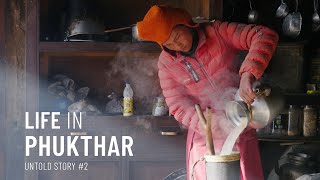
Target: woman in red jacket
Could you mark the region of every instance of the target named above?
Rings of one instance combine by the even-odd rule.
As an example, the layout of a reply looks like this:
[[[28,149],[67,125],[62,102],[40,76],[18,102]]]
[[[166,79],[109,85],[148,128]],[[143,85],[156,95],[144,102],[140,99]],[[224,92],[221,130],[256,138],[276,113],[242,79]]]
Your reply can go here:
[[[252,83],[261,77],[269,62],[277,46],[278,36],[275,32],[268,28],[263,26],[249,25],[216,21],[198,24],[193,23],[190,15],[185,10],[166,6],[153,6],[147,13],[142,21],[137,23],[139,37],[143,39],[156,42],[161,46],[163,50],[160,55],[158,63],[160,83],[166,102],[169,107],[170,111],[179,122],[188,127],[187,148],[187,167],[188,177],[190,180],[192,165],[206,153],[206,146],[202,128],[195,109],[195,104],[199,104],[203,110],[207,107],[212,107],[212,129],[215,147],[218,153],[226,137],[230,131],[231,124],[226,118],[223,111],[225,103],[233,98],[235,88],[240,90],[240,95],[245,102],[251,104],[254,100],[256,96],[252,89]],[[240,152],[241,174],[242,179],[247,180],[258,180],[263,179],[263,175],[260,158],[256,133],[254,129],[247,128],[241,135],[237,144],[237,148]],[[204,162],[200,162],[195,168],[194,175],[195,179],[200,180],[205,180],[205,166]],[[248,50],[248,53],[241,65],[237,56],[238,50]]]

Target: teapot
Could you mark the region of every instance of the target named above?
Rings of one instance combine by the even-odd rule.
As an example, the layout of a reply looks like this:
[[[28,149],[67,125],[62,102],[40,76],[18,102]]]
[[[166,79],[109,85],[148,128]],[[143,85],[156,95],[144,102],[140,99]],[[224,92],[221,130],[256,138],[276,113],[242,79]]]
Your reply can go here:
[[[227,118],[235,125],[238,126],[240,125],[240,121],[244,118],[248,118],[248,126],[255,129],[262,128],[266,126],[272,122],[276,116],[280,113],[284,106],[284,97],[281,95],[280,90],[274,89],[266,85],[259,85],[258,83],[254,83],[255,88],[253,90],[257,96],[254,101],[251,105],[245,103],[242,99],[239,94],[239,89],[235,96],[234,101],[227,102],[225,109]]]

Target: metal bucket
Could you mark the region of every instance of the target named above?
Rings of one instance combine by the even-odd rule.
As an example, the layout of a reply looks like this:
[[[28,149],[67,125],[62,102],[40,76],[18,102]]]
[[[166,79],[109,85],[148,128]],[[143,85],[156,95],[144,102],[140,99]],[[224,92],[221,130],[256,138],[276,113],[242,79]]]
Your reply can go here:
[[[240,180],[240,153],[236,152],[232,153],[234,154],[220,156],[218,155],[205,155],[206,173],[206,180],[217,180],[215,179],[224,180]]]

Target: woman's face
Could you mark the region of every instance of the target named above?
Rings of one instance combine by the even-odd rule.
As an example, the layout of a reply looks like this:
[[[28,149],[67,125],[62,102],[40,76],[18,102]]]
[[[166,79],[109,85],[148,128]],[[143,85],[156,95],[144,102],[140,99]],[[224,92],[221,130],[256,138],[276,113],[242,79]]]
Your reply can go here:
[[[164,46],[169,49],[174,51],[185,52],[189,52],[192,46],[192,34],[190,28],[180,25],[178,25],[174,27],[167,41],[164,42],[163,45]]]

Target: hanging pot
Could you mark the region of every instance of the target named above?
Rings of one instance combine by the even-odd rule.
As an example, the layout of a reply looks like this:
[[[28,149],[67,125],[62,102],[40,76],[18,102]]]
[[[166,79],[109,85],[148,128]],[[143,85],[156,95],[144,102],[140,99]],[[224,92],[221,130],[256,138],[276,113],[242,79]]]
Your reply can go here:
[[[319,24],[320,23],[320,19],[319,15],[317,11],[318,7],[318,0],[314,0],[314,12],[312,16],[312,20],[314,24]]]
[[[256,23],[258,19],[258,11],[257,11],[252,8],[252,4],[251,0],[249,0],[250,12],[249,10],[248,18],[248,22],[251,23]]]
[[[292,37],[296,37],[300,34],[301,30],[302,22],[302,17],[300,13],[298,11],[298,0],[296,0],[296,7],[295,12],[291,13],[285,17],[285,18],[282,25],[283,33],[288,36]]]
[[[68,0],[67,3],[67,15],[66,19],[67,25],[66,23],[65,41],[92,41],[96,39],[95,36],[100,36],[102,37],[104,33],[104,23],[102,19],[100,19],[96,9],[96,4],[90,1],[86,0],[78,0],[76,1],[72,0]]]
[[[279,18],[283,18],[287,16],[289,12],[289,9],[287,5],[284,1],[285,0],[281,0],[281,5],[277,8],[276,13],[276,17]]]

